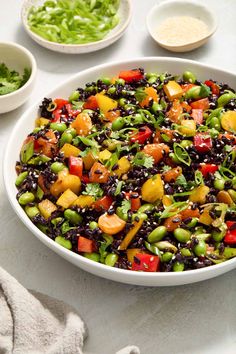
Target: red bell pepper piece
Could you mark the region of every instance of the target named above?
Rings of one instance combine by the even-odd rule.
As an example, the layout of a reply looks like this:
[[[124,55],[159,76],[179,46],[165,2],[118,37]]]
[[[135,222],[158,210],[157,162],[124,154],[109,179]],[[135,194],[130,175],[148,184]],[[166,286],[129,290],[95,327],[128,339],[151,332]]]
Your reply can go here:
[[[199,167],[199,169],[204,177],[205,177],[209,174],[212,174],[218,170],[218,166],[214,164],[201,164]]]
[[[68,100],[67,100],[60,98],[56,98],[55,100],[54,98],[54,103],[56,103],[57,107],[55,108],[60,109],[63,107],[63,106],[69,103]]]
[[[140,208],[141,204],[140,198],[139,194],[138,196],[134,198],[134,196],[138,193],[134,192],[129,192],[127,193],[126,194],[126,199],[129,200],[130,200],[131,204],[131,211],[136,211]]]
[[[88,98],[84,104],[83,103],[83,108],[85,109],[89,109],[94,110],[98,108],[99,108],[97,100],[95,96],[93,95],[89,97]]]
[[[192,109],[191,116],[196,123],[198,124],[202,124],[203,120],[203,110],[201,109]]]
[[[140,130],[136,133],[132,134],[130,139],[132,143],[138,142],[140,144],[144,144],[148,138],[149,139],[151,137],[152,133],[151,129],[147,126],[144,126],[138,129]]]
[[[224,242],[228,244],[236,244],[236,222],[234,221],[226,221],[226,226],[227,224],[228,229],[224,238]]]
[[[113,199],[109,196],[105,196],[100,199],[99,199],[95,202],[93,204],[94,209],[98,210],[96,211],[108,210],[112,204],[113,203]]]
[[[212,140],[210,136],[205,134],[206,133],[199,133],[194,136],[194,146],[199,153],[204,153],[210,151],[212,147]]]
[[[53,120],[52,118],[51,122],[60,122],[62,110],[60,109],[55,109],[52,114]]]
[[[69,158],[69,170],[70,174],[75,175],[79,177],[82,177],[83,169],[83,161],[81,157],[77,157],[71,156]]]
[[[214,82],[211,80],[207,80],[203,83],[206,85],[211,88],[212,94],[214,94],[218,96],[220,92],[219,86]]]
[[[89,177],[88,175],[82,175],[81,177],[81,181],[87,184],[88,183],[90,182]]]
[[[81,111],[82,110],[78,110],[76,109],[77,110],[72,109],[72,105],[71,103],[67,103],[65,106],[69,116],[72,117],[77,117],[77,116]]]
[[[154,272],[155,272],[159,271],[160,265],[160,258],[157,256],[152,255],[148,254],[145,254],[137,253],[134,258],[134,262],[132,264],[132,268],[130,268],[134,271]]]
[[[80,252],[84,252],[91,253],[95,251],[96,251],[95,241],[89,239],[82,236],[79,236],[78,239],[78,251]]]
[[[202,109],[203,111],[209,109],[209,100],[208,98],[204,98],[190,103],[191,108],[194,109]]]
[[[134,70],[122,71],[119,73],[119,77],[127,82],[132,82],[137,81],[143,78],[144,76],[142,72],[138,69],[132,69]]]

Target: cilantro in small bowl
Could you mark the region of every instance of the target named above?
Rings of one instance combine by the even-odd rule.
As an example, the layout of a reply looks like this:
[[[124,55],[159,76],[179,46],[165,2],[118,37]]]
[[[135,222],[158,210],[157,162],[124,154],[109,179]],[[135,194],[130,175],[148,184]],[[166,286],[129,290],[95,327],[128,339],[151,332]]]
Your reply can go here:
[[[33,87],[35,82],[36,74],[37,67],[36,62],[32,54],[25,48],[15,43],[11,42],[0,42],[0,52],[1,56],[0,67],[0,114],[4,113],[9,112],[17,108],[25,102],[28,98],[32,92]]]
[[[25,84],[28,80],[30,76],[31,72],[32,71],[28,68],[24,68],[24,72],[22,76],[18,72],[7,67],[5,63],[1,63],[0,66],[0,95],[4,95],[8,94],[17,90]]]

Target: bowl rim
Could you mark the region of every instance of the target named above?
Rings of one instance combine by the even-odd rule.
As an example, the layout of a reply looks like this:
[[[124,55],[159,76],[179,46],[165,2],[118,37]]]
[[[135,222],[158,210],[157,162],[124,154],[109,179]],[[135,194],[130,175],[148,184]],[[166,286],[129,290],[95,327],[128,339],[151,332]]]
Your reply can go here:
[[[154,40],[162,46],[168,48],[183,48],[195,44],[205,41],[209,38],[216,32],[218,25],[218,19],[214,11],[201,2],[199,2],[196,0],[166,0],[166,1],[159,3],[156,4],[151,8],[146,17],[146,26],[148,30],[149,33]],[[153,31],[153,27],[150,24],[150,20],[151,16],[152,16],[161,9],[170,6],[186,5],[187,4],[193,8],[197,7],[201,9],[202,12],[206,13],[211,17],[212,21],[212,25],[213,26],[209,27],[209,31],[208,34],[196,41],[185,43],[187,44],[182,44],[178,45],[174,44],[170,44],[162,40],[158,39],[158,37],[154,35]],[[193,18],[194,16],[194,12],[192,16]],[[170,16],[168,17],[171,17],[171,13]]]
[[[30,106],[21,116],[14,127],[9,138],[4,155],[3,162],[3,179],[8,199],[12,207],[20,219],[33,234],[48,247],[67,260],[72,259],[71,263],[75,264],[79,267],[93,274],[109,279],[130,284],[142,285],[152,283],[150,286],[173,286],[177,285],[197,282],[204,279],[196,279],[202,274],[205,274],[205,279],[212,278],[236,267],[236,257],[221,263],[199,269],[187,270],[183,272],[139,272],[111,267],[88,259],[61,246],[51,239],[36,227],[28,217],[19,204],[14,196],[14,199],[11,194],[12,186],[8,180],[8,156],[10,156],[11,149],[14,144],[14,138],[25,119],[41,102],[43,98],[52,93],[57,89],[65,86],[73,80],[94,71],[100,72],[104,69],[110,68],[117,65],[129,65],[140,60],[143,64],[154,61],[171,62],[175,63],[180,62],[186,64],[194,65],[199,68],[210,69],[217,72],[235,76],[236,80],[236,74],[231,71],[221,69],[221,68],[192,60],[175,57],[137,57],[130,59],[125,59],[108,63],[102,64],[88,68],[70,77],[55,88],[51,90],[42,97],[35,103]],[[158,284],[158,279],[167,279],[167,284]],[[119,274],[123,280],[115,279]],[[191,281],[184,281],[185,278],[191,278]],[[155,278],[156,282],[152,282]]]
[[[25,84],[18,89],[10,93],[4,95],[0,95],[0,101],[4,99],[4,98],[13,97],[21,93],[31,85],[36,75],[37,69],[37,64],[35,59],[32,53],[26,48],[25,47],[14,42],[0,41],[0,46],[4,45],[5,46],[11,48],[16,48],[20,50],[22,52],[30,59],[31,67],[31,73],[29,78],[25,83]]]
[[[121,28],[117,31],[116,28],[119,24],[119,23],[110,31],[114,31],[110,37],[106,37],[110,34],[109,33],[102,39],[98,41],[90,42],[82,44],[73,44],[59,43],[47,40],[32,31],[31,30],[29,26],[27,21],[27,17],[24,16],[24,12],[27,4],[30,0],[24,0],[21,9],[21,17],[23,25],[25,29],[31,37],[37,41],[37,43],[41,42],[48,46],[48,47],[53,46],[56,48],[74,49],[91,48],[96,46],[103,45],[105,48],[105,44],[109,44],[111,40],[114,40],[119,38],[128,26],[131,20],[132,14],[132,4],[131,0],[120,0],[123,2],[127,4],[128,6],[128,10],[125,21],[124,22]],[[29,11],[28,9],[27,12]]]

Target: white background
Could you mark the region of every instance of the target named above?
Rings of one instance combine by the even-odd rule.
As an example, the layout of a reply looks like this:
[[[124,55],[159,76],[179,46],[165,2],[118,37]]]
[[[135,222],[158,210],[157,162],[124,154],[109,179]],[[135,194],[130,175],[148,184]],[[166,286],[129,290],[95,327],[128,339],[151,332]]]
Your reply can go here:
[[[9,205],[1,176],[0,185],[0,264],[20,281],[26,287],[40,291],[66,301],[77,309],[87,324],[89,331],[89,336],[84,349],[91,354],[111,354],[127,344],[134,344],[139,346],[143,354],[236,354],[236,272],[232,271],[212,280],[196,284],[172,288],[147,288],[131,286],[116,283],[93,276],[77,268],[50,251],[33,236],[18,219]],[[15,123],[27,107],[31,105],[65,79],[77,72],[95,65],[115,60],[143,56],[175,56],[157,46],[148,35],[145,23],[145,17],[156,0],[133,0],[133,16],[132,21],[126,33],[119,41],[108,48],[91,54],[77,55],[67,55],[51,52],[34,43],[23,30],[20,18],[21,0],[0,0],[0,41],[14,41],[28,48],[36,58],[38,66],[38,74],[36,86],[29,101],[23,106],[13,112],[0,116],[0,160],[2,161],[5,145]],[[214,9],[218,16],[219,24],[217,32],[207,45],[193,52],[177,55],[180,57],[192,59],[236,72],[236,45],[235,28],[236,0],[217,1],[207,0],[203,2]]]

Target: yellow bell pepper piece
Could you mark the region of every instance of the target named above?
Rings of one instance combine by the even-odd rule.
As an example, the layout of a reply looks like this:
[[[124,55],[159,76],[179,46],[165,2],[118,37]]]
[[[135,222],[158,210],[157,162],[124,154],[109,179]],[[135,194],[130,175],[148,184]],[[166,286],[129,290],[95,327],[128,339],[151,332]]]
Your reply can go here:
[[[196,122],[193,120],[188,120],[186,119],[181,121],[181,125],[178,130],[182,134],[189,137],[197,135],[196,134]]]
[[[141,219],[137,222],[133,222],[134,226],[126,235],[118,248],[118,250],[126,250],[129,245],[141,227],[143,222],[143,220]]]
[[[67,189],[58,199],[56,203],[58,205],[66,209],[67,208],[71,206],[72,204],[78,197],[76,194],[69,189]]]
[[[196,203],[204,204],[206,201],[206,197],[210,190],[210,188],[209,187],[204,185],[205,186],[201,186],[194,188],[192,193],[189,198],[190,201]]]
[[[182,97],[183,93],[183,89],[181,87],[176,81],[172,80],[173,81],[170,81],[163,87],[164,91],[167,96],[169,100],[174,100],[174,99]]]
[[[50,120],[43,117],[40,117],[36,119],[35,123],[36,127],[42,127],[47,125],[50,121]]]
[[[117,101],[116,101],[105,95],[101,93],[98,93],[94,96],[96,97],[99,108],[102,113],[106,114],[108,111],[116,109],[118,104]]]
[[[108,160],[110,159],[108,158],[110,158],[112,154],[109,150],[106,149],[100,152],[99,153],[98,157],[99,161],[103,163],[104,162]]]
[[[90,170],[94,163],[97,161],[98,157],[97,153],[93,152],[95,151],[90,150],[86,155],[82,157],[83,162],[84,166],[84,167],[86,170]]]
[[[79,177],[78,176],[69,174],[68,170],[64,169],[58,173],[58,177],[56,181],[51,185],[50,190],[51,194],[56,197],[57,197],[62,193],[68,189],[70,189],[73,193],[78,194],[79,194],[81,187],[81,181]]]
[[[85,195],[80,195],[72,204],[73,206],[77,206],[82,208],[89,207],[95,202],[95,198],[93,196]]]
[[[138,248],[133,248],[131,249],[127,249],[126,254],[127,254],[127,258],[130,263],[133,263],[134,259],[134,258],[136,255],[137,254],[143,253],[143,250],[142,250]]]
[[[68,157],[72,156],[77,157],[80,153],[80,149],[76,147],[71,144],[67,143],[65,143],[60,150],[64,155],[64,157],[68,158]]]
[[[117,163],[118,165],[117,169],[116,169],[110,174],[114,175],[114,174],[118,176],[119,177],[123,174],[127,173],[130,170],[131,166],[131,165],[128,159],[126,159],[128,158],[124,156],[120,158]]]
[[[204,209],[203,213],[200,215],[199,222],[205,225],[211,225],[213,221],[213,220],[209,214],[209,210],[205,209]]]
[[[172,196],[168,195],[164,195],[162,199],[163,206],[166,207],[167,207],[173,204],[174,203],[173,198]]]
[[[236,130],[236,111],[228,111],[224,113],[221,118],[221,125],[224,130],[231,132],[235,132]]]
[[[45,199],[38,203],[38,207],[42,216],[46,219],[48,219],[55,210],[57,210],[57,206],[49,200],[47,199]]]
[[[158,200],[162,199],[164,195],[164,188],[160,173],[153,176],[153,177],[148,179],[143,185],[141,189],[141,191],[142,199],[147,202],[152,203],[156,202]]]

